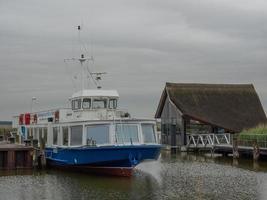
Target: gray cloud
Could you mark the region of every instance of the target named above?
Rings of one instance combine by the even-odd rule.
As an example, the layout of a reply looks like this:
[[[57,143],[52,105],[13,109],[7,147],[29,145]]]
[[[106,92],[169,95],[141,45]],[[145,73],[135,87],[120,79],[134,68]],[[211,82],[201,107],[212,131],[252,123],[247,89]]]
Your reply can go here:
[[[136,116],[153,117],[163,88],[166,81],[181,82],[238,83],[254,83],[265,108],[267,108],[267,72],[266,68],[267,58],[267,41],[266,37],[267,29],[267,3],[262,0],[251,1],[247,0],[206,0],[202,1],[186,0],[175,1],[171,0],[161,1],[128,1],[124,0],[106,1],[84,1],[80,0],[56,1],[15,1],[0,0],[0,90],[1,94],[0,115],[1,120],[10,119],[12,115],[28,111],[30,107],[31,97],[35,96],[39,99],[34,106],[34,110],[68,105],[68,98],[74,90],[71,77],[79,72],[79,65],[72,63],[64,64],[63,59],[78,55],[77,46],[78,42],[75,27],[82,22],[83,26],[82,38],[87,48],[86,54],[93,54],[96,60],[92,69],[109,72],[103,83],[105,88],[117,88],[121,96],[121,106],[128,109]]]

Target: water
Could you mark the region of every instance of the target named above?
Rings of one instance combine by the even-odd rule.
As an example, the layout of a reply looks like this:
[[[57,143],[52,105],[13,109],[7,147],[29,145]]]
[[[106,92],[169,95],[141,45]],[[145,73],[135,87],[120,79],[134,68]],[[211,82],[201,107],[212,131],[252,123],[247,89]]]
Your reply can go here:
[[[218,157],[213,158],[209,155],[181,154],[173,155],[163,151],[159,160],[150,162],[143,163],[139,165],[131,178],[99,176],[97,176],[80,173],[67,172],[55,170],[39,171],[34,170],[22,171],[0,171],[0,200],[10,200],[23,199],[27,200],[36,199],[52,199],[57,200],[80,199],[154,199],[228,199],[240,199],[245,200],[258,199],[262,200],[267,198],[267,162],[261,162],[255,163],[250,159],[240,159],[237,163],[230,158]]]

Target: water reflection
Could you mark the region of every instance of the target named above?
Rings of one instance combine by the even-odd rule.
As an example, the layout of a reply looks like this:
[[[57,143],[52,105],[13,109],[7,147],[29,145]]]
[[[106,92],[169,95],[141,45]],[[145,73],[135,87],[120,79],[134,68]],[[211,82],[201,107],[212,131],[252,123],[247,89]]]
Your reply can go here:
[[[54,199],[58,200],[73,199],[157,199],[243,199],[267,199],[267,195],[266,191],[267,185],[267,163],[263,162],[253,162],[252,159],[244,159],[234,160],[230,157],[223,157],[216,155],[178,153],[174,155],[163,151],[158,161],[146,162],[137,167],[133,177],[129,178],[98,176],[80,173],[73,173],[55,170],[39,171],[34,171],[30,170],[24,171],[0,171],[0,199],[23,199],[27,200],[36,199]]]

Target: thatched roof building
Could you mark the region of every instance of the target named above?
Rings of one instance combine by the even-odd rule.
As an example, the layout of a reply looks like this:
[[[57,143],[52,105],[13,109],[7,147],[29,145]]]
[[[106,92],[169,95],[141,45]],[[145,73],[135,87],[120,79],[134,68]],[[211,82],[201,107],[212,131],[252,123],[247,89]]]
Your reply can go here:
[[[240,132],[241,130],[257,126],[259,124],[267,122],[266,116],[262,105],[253,85],[251,84],[199,84],[177,83],[166,83],[166,85],[163,92],[155,115],[156,118],[161,118],[162,113],[167,100],[169,100],[171,105],[175,106],[183,118],[188,118],[217,127],[219,127],[232,132]]]

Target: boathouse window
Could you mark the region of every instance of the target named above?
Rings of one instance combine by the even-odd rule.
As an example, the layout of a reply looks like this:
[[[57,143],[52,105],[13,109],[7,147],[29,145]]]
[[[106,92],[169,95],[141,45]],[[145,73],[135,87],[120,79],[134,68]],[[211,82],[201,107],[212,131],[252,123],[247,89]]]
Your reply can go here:
[[[93,144],[93,140],[94,142],[95,140],[96,144],[105,144],[109,143],[109,126],[107,125],[98,125],[96,126],[88,126],[87,129],[87,145]]]
[[[107,99],[94,99],[93,102],[93,109],[96,109],[107,108]]]
[[[81,109],[81,99],[75,99],[77,100],[73,100],[72,103],[72,109],[75,110]]]
[[[71,129],[71,134],[70,145],[74,146],[77,145],[82,145],[83,128],[83,127],[84,126],[72,126]]]
[[[91,107],[91,99],[89,98],[84,98],[83,100],[83,104],[82,105],[83,109],[90,109]]]
[[[62,131],[63,135],[62,134],[63,139],[62,137],[63,144],[64,146],[68,146],[68,127],[62,127]]]
[[[138,135],[138,126],[134,124],[117,124],[116,127],[116,142],[119,143],[126,143],[139,142]]]
[[[117,99],[110,99],[109,102],[109,109],[116,109],[117,107]]]
[[[57,145],[58,143],[58,139],[59,127],[53,127],[53,145]]]
[[[154,126],[150,124],[142,124],[142,131],[143,135],[144,143],[155,143],[156,141],[154,130]]]

